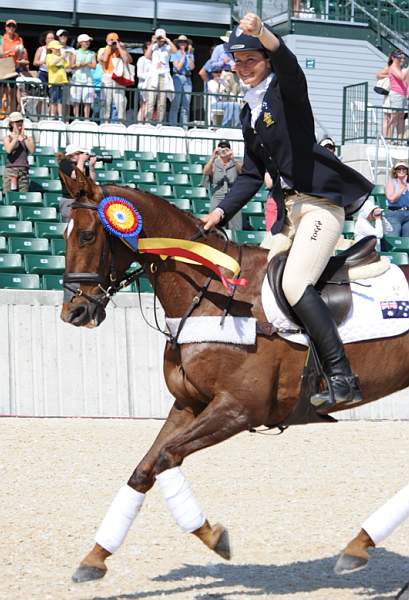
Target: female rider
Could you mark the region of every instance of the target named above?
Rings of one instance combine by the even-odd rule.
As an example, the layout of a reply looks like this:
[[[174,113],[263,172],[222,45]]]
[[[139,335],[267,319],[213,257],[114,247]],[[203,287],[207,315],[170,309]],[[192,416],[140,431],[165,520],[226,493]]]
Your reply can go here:
[[[292,243],[283,276],[283,291],[289,303],[315,345],[333,391],[333,402],[329,390],[312,396],[311,401],[322,413],[330,412],[335,403],[354,404],[362,400],[357,378],[352,372],[335,323],[327,307],[314,287],[326,265],[342,232],[346,209],[351,213],[361,207],[373,186],[357,172],[343,164],[329,151],[316,143],[313,118],[304,74],[291,51],[255,14],[248,13],[230,36],[228,47],[235,60],[238,75],[250,88],[245,97],[246,102],[241,113],[241,119],[245,148],[242,172],[217,208],[204,217],[205,229],[209,229],[223,221],[227,221],[253,197],[263,183],[265,171],[269,172],[274,182],[273,194],[278,206],[278,219],[270,231],[274,234],[282,231]]]

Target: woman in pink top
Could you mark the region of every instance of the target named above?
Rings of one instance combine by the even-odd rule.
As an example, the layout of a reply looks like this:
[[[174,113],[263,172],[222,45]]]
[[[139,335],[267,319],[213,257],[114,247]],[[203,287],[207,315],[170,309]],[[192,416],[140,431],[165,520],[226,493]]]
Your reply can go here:
[[[402,68],[405,58],[404,54],[399,50],[395,50],[391,54],[389,59],[392,61],[389,67],[390,88],[389,97],[389,109],[395,109],[391,111],[390,126],[391,136],[395,127],[396,129],[396,138],[403,140],[405,126],[404,119],[404,114],[408,106],[407,94],[408,96],[408,85],[407,81],[408,75],[408,68]]]

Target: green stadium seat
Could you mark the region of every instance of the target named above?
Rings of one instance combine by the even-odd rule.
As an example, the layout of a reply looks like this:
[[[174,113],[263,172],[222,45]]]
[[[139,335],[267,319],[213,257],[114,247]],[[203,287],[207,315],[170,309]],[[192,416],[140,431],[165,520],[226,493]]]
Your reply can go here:
[[[211,156],[205,155],[190,154],[189,157],[191,164],[198,164],[203,165],[207,163],[209,161],[210,157]]]
[[[203,166],[200,164],[196,164],[176,163],[172,165],[173,167],[173,172],[176,173],[197,174],[202,176],[203,172]]]
[[[209,212],[210,210],[210,199],[208,198],[192,198],[191,203],[192,208],[192,212],[193,212],[197,214],[205,214]]]
[[[382,246],[386,251],[391,252],[409,252],[409,237],[404,237],[384,236],[382,240]]]
[[[110,165],[112,169],[118,170],[121,171],[136,171],[138,167],[138,164],[136,160],[114,160],[112,164]]]
[[[34,155],[49,156],[55,156],[55,151],[53,147],[43,146],[36,146],[34,153]]]
[[[178,153],[172,153],[158,152],[157,154],[157,158],[158,162],[181,163],[188,163],[188,158],[186,154]]]
[[[0,205],[0,219],[16,220],[18,219],[17,208],[15,205]]]
[[[190,185],[189,175],[185,174],[163,173],[157,173],[158,184],[179,185]]]
[[[7,192],[6,196],[6,200],[7,204],[12,205],[20,206],[24,205],[35,206],[43,206],[43,201],[41,192]]]
[[[32,275],[12,273],[2,273],[0,276],[0,288],[7,289],[40,289],[40,279],[38,275]]]
[[[374,198],[376,205],[383,209],[387,209],[388,207],[388,202],[385,195],[379,195],[375,197]]]
[[[7,253],[8,251],[8,247],[7,238],[3,236],[0,236],[0,253]]]
[[[233,240],[240,244],[259,245],[263,240],[266,232],[260,231],[248,231],[238,230],[232,232],[232,236]]]
[[[129,172],[125,171],[123,174],[123,181],[126,183],[135,183],[137,186],[140,183],[147,183],[156,184],[155,174],[151,172],[143,172],[145,173],[137,172]]]
[[[41,238],[45,237],[46,238],[58,238],[63,237],[66,225],[65,223],[38,222],[34,222],[34,229],[36,237]]]
[[[346,220],[343,226],[343,230],[342,234],[344,238],[349,239],[354,239],[355,227],[355,223],[354,221]]]
[[[383,256],[388,256],[393,264],[400,265],[404,265],[409,264],[409,258],[407,253],[403,252],[381,252],[380,255]]]
[[[249,223],[252,228],[252,229],[266,231],[266,220],[264,216],[255,216],[253,215],[249,217]]]
[[[264,215],[264,206],[262,202],[256,201],[252,201],[243,206],[242,210],[242,214],[247,215]]]
[[[203,181],[203,174],[196,174],[192,173],[189,175],[191,184],[194,187],[198,187],[202,185]]]
[[[150,161],[140,160],[139,163],[139,167],[142,172],[154,172],[158,173],[159,172],[163,173],[171,171],[169,162],[158,163],[154,161]]]
[[[186,198],[179,198],[177,199],[173,199],[171,200],[171,204],[177,207],[182,210],[186,211],[190,211],[191,210],[190,199]]]
[[[61,192],[46,192],[43,197],[44,199],[44,203],[46,207],[54,207],[59,208],[60,199],[62,198]]]
[[[175,186],[175,194],[177,198],[204,198],[208,198],[207,190],[204,188],[194,188],[190,186]]]
[[[24,273],[25,269],[22,262],[22,258],[20,254],[0,254],[0,271],[3,272],[16,273],[20,272]]]
[[[29,170],[29,175],[30,179],[34,178],[36,179],[41,178],[45,178],[46,179],[50,177],[50,173],[49,168],[45,166],[40,166],[42,167],[30,167]]]
[[[43,239],[29,238],[9,237],[9,249],[10,253],[21,254],[48,254],[50,250],[49,247],[49,243],[48,239],[44,238]]]
[[[375,185],[372,190],[371,193],[371,195],[376,196],[381,195],[385,195],[385,186],[383,185]]]
[[[269,190],[267,189],[261,189],[253,196],[252,201],[259,201],[264,202],[269,192]]]
[[[65,266],[65,256],[33,255],[24,255],[24,262],[26,273],[43,274],[56,274],[63,273]]]
[[[33,224],[29,221],[20,221],[0,220],[0,235],[13,236],[30,237],[34,237]]]
[[[133,160],[140,161],[138,160],[150,161],[154,161],[156,160],[155,155],[153,152],[149,151],[135,151],[131,150],[129,151],[125,151],[125,160]]]
[[[41,279],[42,285],[42,289],[47,290],[63,290],[62,285],[63,279],[62,275],[50,274],[44,274],[46,275],[42,275]]]
[[[36,164],[40,167],[58,167],[58,162],[55,156],[41,155],[36,157]]]
[[[58,216],[57,211],[55,207],[40,207],[22,206],[19,210],[20,219],[24,221],[34,221],[38,220],[43,221],[58,221]],[[11,208],[16,208],[14,207],[8,207]],[[1,206],[0,209],[1,212]]]
[[[140,184],[138,187],[142,190],[147,191],[158,196],[165,198],[173,198],[173,192],[171,186],[167,185],[158,185],[144,184]]]
[[[53,180],[45,180],[40,182],[40,184],[45,192],[61,192],[62,188],[61,183],[59,179],[55,179]]]
[[[102,170],[96,172],[96,176],[97,182],[108,183],[118,183],[121,179],[121,177],[119,171],[115,170],[107,171],[102,171]]]
[[[51,248],[51,254],[56,256],[61,255],[65,255],[66,249],[66,243],[64,238],[55,238],[50,240]]]

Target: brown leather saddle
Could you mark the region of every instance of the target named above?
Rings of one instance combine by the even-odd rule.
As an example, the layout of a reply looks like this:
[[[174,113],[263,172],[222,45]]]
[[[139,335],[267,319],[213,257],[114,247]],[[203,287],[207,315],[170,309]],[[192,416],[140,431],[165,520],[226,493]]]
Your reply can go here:
[[[348,274],[348,268],[366,265],[379,261],[380,257],[375,248],[377,239],[373,236],[367,236],[346,250],[335,256],[331,257],[327,265],[315,287],[328,306],[337,324],[341,324],[347,317],[352,307],[352,294]],[[295,314],[287,301],[282,289],[282,279],[288,252],[278,253],[270,262],[267,271],[268,280],[280,309],[293,322],[300,324]]]

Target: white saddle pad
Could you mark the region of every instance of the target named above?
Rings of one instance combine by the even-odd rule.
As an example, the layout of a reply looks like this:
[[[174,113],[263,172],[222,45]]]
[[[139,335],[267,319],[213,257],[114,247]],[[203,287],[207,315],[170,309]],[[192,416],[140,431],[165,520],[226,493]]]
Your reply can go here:
[[[359,280],[351,283],[353,303],[351,311],[344,323],[339,326],[339,332],[344,343],[391,337],[402,334],[409,330],[409,290],[405,276],[400,268],[392,264],[390,269],[380,276],[371,279]],[[267,320],[278,329],[297,329],[296,325],[287,319],[278,306],[266,276],[262,286],[262,301]],[[299,333],[290,334],[279,332],[280,336],[290,341],[304,345],[308,345],[306,335]]]

